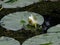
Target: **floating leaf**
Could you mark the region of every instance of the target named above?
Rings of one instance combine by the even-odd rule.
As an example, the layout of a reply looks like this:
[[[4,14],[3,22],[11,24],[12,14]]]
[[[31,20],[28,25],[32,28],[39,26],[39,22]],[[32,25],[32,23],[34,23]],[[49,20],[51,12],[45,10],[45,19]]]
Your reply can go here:
[[[18,0],[10,0],[4,3],[12,3]]]
[[[0,0],[0,4],[2,4],[8,1],[9,0],[1,0],[3,1]]]
[[[44,20],[44,18],[39,14],[31,12],[24,11],[22,12],[18,12],[9,14],[5,16],[1,19],[2,20],[0,21],[4,23],[1,23],[1,26],[7,29],[8,30],[12,30],[16,31],[21,29],[23,26],[23,24],[27,25],[28,23],[28,18],[31,14],[35,16],[36,16],[38,24],[40,25],[43,24]],[[4,25],[3,26],[3,24],[4,24]]]
[[[0,36],[0,45],[20,45],[20,43],[16,40],[12,38],[8,37],[6,37],[2,36],[1,38]]]
[[[45,34],[39,35],[33,37],[26,40],[25,39],[25,43],[24,41],[22,45],[60,45],[60,40],[59,36],[60,38],[60,33],[49,33]]]
[[[48,34],[49,32],[52,33],[60,33],[60,24],[57,25],[52,27],[47,30]]]
[[[3,0],[2,3],[1,3],[3,8],[12,8],[23,7],[30,5],[34,3],[40,2],[38,1],[40,0],[8,0],[4,2]],[[42,1],[43,0],[41,0],[41,1]]]

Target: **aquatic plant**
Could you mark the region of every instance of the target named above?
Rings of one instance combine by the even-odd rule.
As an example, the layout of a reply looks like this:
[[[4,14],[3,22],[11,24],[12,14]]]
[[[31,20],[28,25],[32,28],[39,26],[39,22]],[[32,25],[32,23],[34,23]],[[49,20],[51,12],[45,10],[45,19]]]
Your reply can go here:
[[[9,0],[5,1],[1,1],[2,3],[1,4],[3,8],[12,8],[23,7],[27,6],[40,1],[41,0]]]
[[[34,24],[34,26],[30,26],[31,27],[35,27],[35,25],[37,26],[37,24],[40,25],[42,25],[44,21],[44,18],[39,14],[31,12],[25,11],[21,12],[18,12],[9,14],[3,17],[0,22],[2,22],[1,25],[3,27],[7,29],[8,30],[12,30],[16,31],[21,29],[21,28],[25,27],[26,30],[26,26],[29,24],[30,25],[29,20],[29,16],[31,16],[31,14],[37,18],[36,22],[37,20],[37,23],[35,24],[35,22],[33,22]],[[28,27],[28,29],[29,29],[29,28]]]
[[[60,41],[60,37],[59,39],[60,35],[59,36],[60,33],[48,33],[46,34],[38,35],[33,37],[26,40],[25,39],[25,43],[24,41],[22,45],[59,45]]]
[[[4,3],[12,3],[18,0],[9,0]]]
[[[30,25],[35,26],[35,29],[38,23],[37,22],[37,18],[31,14],[31,16],[29,16],[28,20]]]
[[[8,1],[9,0],[0,0],[0,5]]]
[[[57,25],[52,27],[47,30],[48,34],[49,32],[52,33],[60,33],[60,24]]]
[[[0,38],[0,45],[20,45],[20,43],[16,40],[12,38],[3,36],[1,37]]]

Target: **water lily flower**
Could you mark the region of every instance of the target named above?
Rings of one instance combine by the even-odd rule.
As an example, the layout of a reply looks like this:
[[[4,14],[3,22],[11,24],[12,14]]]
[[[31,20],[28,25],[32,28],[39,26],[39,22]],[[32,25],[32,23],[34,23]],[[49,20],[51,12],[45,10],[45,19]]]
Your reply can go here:
[[[29,24],[34,25],[36,28],[37,22],[36,17],[34,17],[31,13],[31,16],[29,16],[29,21],[28,19],[29,23]]]

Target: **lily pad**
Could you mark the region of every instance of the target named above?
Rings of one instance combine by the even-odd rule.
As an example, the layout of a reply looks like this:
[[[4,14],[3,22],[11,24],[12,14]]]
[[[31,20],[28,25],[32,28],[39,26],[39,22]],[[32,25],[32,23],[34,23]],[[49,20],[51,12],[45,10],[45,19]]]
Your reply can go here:
[[[7,0],[0,0],[0,5],[3,4],[3,3],[9,1]]]
[[[60,37],[60,34],[59,36],[60,33],[47,33],[47,34],[38,35],[33,37],[26,40],[22,45],[60,45],[60,38],[57,37]]]
[[[13,3],[18,0],[9,0],[4,3]]]
[[[39,14],[31,12],[24,11],[22,12],[18,12],[9,14],[3,17],[0,22],[1,22],[1,26],[7,29],[8,30],[12,30],[16,31],[22,28],[24,26],[22,25],[27,25],[28,23],[28,17],[32,14],[34,17],[35,15],[37,19],[37,23],[40,25],[42,25],[44,21],[44,18]]]
[[[20,7],[24,7],[29,5],[40,1],[41,0],[9,0],[7,1],[2,3],[2,7],[5,8],[13,8]]]
[[[60,34],[60,24],[59,24],[55,26],[54,26],[47,30],[49,31],[46,32],[50,33],[48,32],[53,33],[58,33],[59,32]]]
[[[6,37],[2,36],[1,38],[0,36],[0,45],[20,45],[20,43],[16,40],[12,38],[8,37]]]

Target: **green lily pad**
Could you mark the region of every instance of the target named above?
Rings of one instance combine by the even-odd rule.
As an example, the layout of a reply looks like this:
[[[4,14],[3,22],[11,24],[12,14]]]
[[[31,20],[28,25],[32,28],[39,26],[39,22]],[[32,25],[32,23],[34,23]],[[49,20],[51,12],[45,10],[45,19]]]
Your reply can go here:
[[[18,0],[9,0],[6,2],[4,3],[12,3]]]
[[[0,1],[0,4],[4,4],[3,3],[8,1],[9,0],[5,0],[1,1],[1,0]]]
[[[2,36],[1,38],[0,36],[0,45],[20,45],[20,43],[16,40],[12,38],[8,37],[6,37]]]
[[[58,33],[59,32],[60,34],[60,24],[59,24],[55,26],[54,26],[47,30],[48,34],[49,32],[52,33]]]
[[[33,4],[33,3],[36,3],[39,2],[40,0],[9,0],[2,3],[2,6],[3,8],[17,8],[17,7],[24,7]],[[41,1],[43,1],[41,0]]]
[[[45,34],[39,35],[33,37],[26,40],[25,39],[25,43],[24,41],[22,45],[60,45],[60,40],[59,36],[60,38],[60,33],[49,33]]]
[[[22,28],[24,26],[22,25],[27,25],[28,23],[28,19],[30,15],[31,17],[31,14],[35,16],[36,16],[37,20],[37,22],[39,25],[43,24],[44,20],[44,18],[39,14],[31,12],[24,11],[22,12],[18,12],[9,14],[3,17],[0,22],[1,22],[1,26],[7,29],[8,30],[12,30],[16,31]]]

